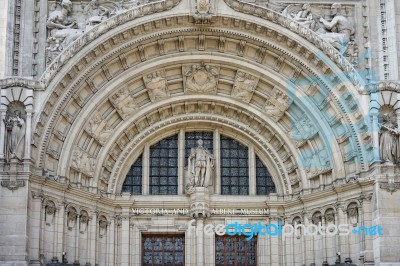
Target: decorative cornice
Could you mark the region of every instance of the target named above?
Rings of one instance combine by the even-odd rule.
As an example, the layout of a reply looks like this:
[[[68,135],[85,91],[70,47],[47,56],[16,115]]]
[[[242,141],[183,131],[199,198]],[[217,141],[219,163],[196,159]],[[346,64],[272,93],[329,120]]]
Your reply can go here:
[[[14,78],[8,78],[0,79],[0,89],[4,89],[12,87],[21,87],[34,90],[43,90],[44,88],[43,84],[36,80],[29,79],[17,77],[12,77]]]

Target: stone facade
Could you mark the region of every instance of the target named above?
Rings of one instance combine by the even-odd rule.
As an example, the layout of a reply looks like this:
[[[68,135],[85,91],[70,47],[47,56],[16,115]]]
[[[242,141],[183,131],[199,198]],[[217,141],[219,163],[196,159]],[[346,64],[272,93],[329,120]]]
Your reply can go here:
[[[400,96],[399,62],[400,52],[399,3],[392,0],[361,0],[341,2],[293,1],[185,0],[148,1],[6,0],[0,3],[0,224],[0,265],[44,265],[48,264],[101,265],[144,265],[144,236],[161,235],[184,235],[185,265],[217,265],[216,235],[203,232],[212,225],[237,222],[242,224],[325,225],[349,224],[350,230],[380,225],[384,234],[310,235],[294,235],[286,238],[257,236],[256,265],[330,265],[344,262],[359,265],[400,265],[400,191],[400,116],[398,100]],[[177,191],[171,195],[154,195],[151,189],[150,157],[153,145],[171,136],[177,136]],[[226,195],[222,188],[223,140],[227,136],[248,149],[247,195]],[[185,153],[185,137],[190,132],[208,132],[213,136],[212,152],[195,151],[188,160]],[[123,191],[124,180],[139,157],[142,161],[140,191],[139,195]],[[258,160],[268,169],[276,191],[261,196],[257,189]],[[181,213],[137,213],[147,209],[181,210]],[[201,155],[208,161],[202,165]]]

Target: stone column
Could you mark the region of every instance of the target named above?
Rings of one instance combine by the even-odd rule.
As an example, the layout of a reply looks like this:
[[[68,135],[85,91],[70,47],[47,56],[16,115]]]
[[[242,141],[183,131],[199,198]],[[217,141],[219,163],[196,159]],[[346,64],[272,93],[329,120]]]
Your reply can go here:
[[[270,262],[272,262],[268,265],[274,266],[278,266],[282,264],[280,264],[279,253],[281,248],[279,245],[279,241],[278,236],[271,236],[270,239],[271,250],[270,257],[271,258]],[[278,226],[279,219],[278,217],[277,210],[272,210],[271,208],[271,212],[270,223],[275,225]]]
[[[122,223],[121,228],[122,232],[121,247],[121,266],[129,266],[130,264],[130,252],[129,248],[130,242],[129,236],[130,238],[129,229],[129,217],[128,215],[124,215],[120,218],[122,218]]]
[[[32,110],[28,109],[26,111],[26,122],[25,120],[26,125],[25,130],[26,128],[24,148],[25,149],[24,154],[24,159],[29,160],[30,158],[31,148],[30,144],[31,146],[32,127]]]
[[[5,147],[5,125],[4,121],[6,118],[6,109],[4,108],[0,108],[0,160],[4,159],[5,157],[4,151]]]
[[[56,233],[55,231],[57,241],[55,242],[56,244],[56,252],[55,256],[57,257],[60,262],[62,262],[62,257],[64,245],[63,246],[64,237],[65,223],[64,225],[65,219],[65,207],[64,203],[61,203],[58,211],[57,220],[57,224],[56,229],[57,227]]]
[[[115,265],[114,257],[115,247],[114,248],[115,242],[115,217],[111,217],[110,219],[109,234],[108,253],[108,261],[107,265]]]
[[[89,227],[90,233],[90,240],[89,238],[90,243],[90,247],[88,248],[89,252],[89,256],[88,260],[91,266],[95,266],[96,264],[96,247],[98,231],[98,218],[97,220],[98,212],[96,211],[95,210],[92,214],[92,216],[90,222],[90,229]]]
[[[80,220],[80,215],[77,215],[77,218],[75,226],[75,253],[74,264],[75,264],[79,263],[79,244],[80,234],[79,230]]]
[[[204,219],[201,214],[196,220],[196,264],[197,266],[201,266],[205,265],[204,262]]]
[[[29,229],[30,235],[30,240],[29,238],[30,246],[30,252],[29,250],[30,260],[29,265],[41,265],[40,260],[40,246],[41,218],[42,208],[41,204],[42,200],[42,196],[40,193],[32,191],[32,199],[30,203],[30,231]]]

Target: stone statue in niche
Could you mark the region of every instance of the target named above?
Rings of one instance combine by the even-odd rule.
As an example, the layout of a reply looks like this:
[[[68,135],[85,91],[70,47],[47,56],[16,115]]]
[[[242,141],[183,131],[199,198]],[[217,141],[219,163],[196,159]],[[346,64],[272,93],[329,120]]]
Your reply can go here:
[[[383,121],[380,126],[379,149],[382,162],[386,164],[397,164],[400,160],[400,145],[399,140],[400,132],[397,128],[396,117],[392,111],[391,113],[387,113],[383,115]]]
[[[106,121],[102,118],[100,114],[95,114],[93,118],[89,121],[89,124],[87,128],[88,133],[98,140],[101,145],[105,145],[107,141],[111,136],[113,132],[113,129],[109,126],[108,126]]]
[[[93,0],[85,7],[84,12],[84,14],[88,17],[86,21],[86,26],[85,31],[89,30],[107,19],[112,15],[112,10],[113,9],[108,6],[103,5],[108,3],[104,1],[102,3],[98,0]],[[109,3],[113,5],[115,4],[113,3]]]
[[[99,237],[103,237],[106,233],[107,229],[107,221],[105,217],[101,216],[99,219]]]
[[[195,21],[195,23],[200,24],[207,24],[211,22],[212,15],[211,14],[211,0],[195,0],[196,4],[196,11],[193,17]]]
[[[265,113],[273,118],[275,122],[279,121],[289,107],[292,102],[292,100],[284,93],[276,89],[275,89],[272,94],[266,101],[264,108]]]
[[[331,21],[328,21],[321,17],[320,22],[324,25],[325,32],[321,33],[317,32],[321,38],[329,43],[343,54],[347,49],[348,44],[351,36],[355,34],[355,30],[351,22],[344,16],[340,14],[341,8],[341,4],[337,3],[333,3],[331,7],[331,14],[333,17]]]
[[[55,216],[56,208],[55,204],[51,201],[48,201],[45,206],[45,222],[47,226],[51,226],[49,225],[53,224]]]
[[[116,108],[123,119],[125,119],[131,114],[137,110],[138,108],[136,101],[127,89],[125,89],[118,92],[117,92],[113,101],[113,103]]]
[[[259,79],[256,77],[250,74],[243,72],[239,70],[236,75],[233,87],[232,95],[233,97],[248,103],[250,101],[254,91]]]
[[[79,230],[81,234],[85,233],[86,229],[87,229],[87,225],[89,220],[89,216],[87,212],[86,211],[82,211],[81,213],[80,220]]]
[[[317,133],[318,132],[315,126],[311,121],[305,114],[304,116],[297,121],[293,123],[292,128],[292,137],[297,141],[301,141],[308,140],[314,137]]]
[[[198,93],[206,93],[210,94],[210,93],[214,94],[217,92],[217,88],[219,73],[219,67],[215,67],[210,65],[206,65],[203,61],[202,63],[189,66],[185,66],[183,69],[185,80],[184,82],[185,86],[185,92]]]
[[[48,17],[46,25],[50,31],[50,35],[47,40],[49,56],[53,55],[55,57],[55,56],[83,34],[84,30],[83,28],[79,28],[76,20],[71,16],[72,8],[72,2],[69,0],[62,0],[61,5],[61,10],[56,10],[50,13]],[[51,58],[52,61],[54,58]]]
[[[193,190],[194,187],[207,187],[212,186],[213,182],[215,157],[208,151],[208,149],[203,146],[203,139],[198,139],[197,142],[197,147],[191,149],[191,152],[188,158],[188,171],[189,181],[186,187],[186,192],[190,195],[189,191]]]
[[[144,82],[149,94],[150,100],[153,102],[163,99],[169,96],[169,94],[167,88],[167,82],[166,80],[164,71],[157,71],[150,74],[143,76]]]
[[[79,148],[80,147],[75,147],[75,148],[72,155],[71,167],[72,167],[78,171],[83,173],[89,176],[93,176],[94,175],[95,165],[95,159],[86,152]]]
[[[348,220],[354,227],[357,226],[358,220],[358,208],[357,204],[353,203],[349,205],[347,209]]]
[[[22,114],[21,109],[16,106],[10,105],[6,115],[6,119],[4,120],[5,124],[5,158],[8,163],[13,159],[22,160],[24,155],[24,143],[26,131],[25,128],[25,122],[21,114]]]
[[[75,227],[76,221],[78,216],[76,210],[74,208],[70,208],[68,212],[67,226],[70,231],[71,229]]]

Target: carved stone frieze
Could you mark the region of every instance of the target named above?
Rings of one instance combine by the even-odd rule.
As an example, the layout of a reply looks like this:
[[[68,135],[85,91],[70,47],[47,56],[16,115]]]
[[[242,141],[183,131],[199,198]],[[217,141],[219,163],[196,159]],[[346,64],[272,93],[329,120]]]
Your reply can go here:
[[[101,145],[105,145],[105,144],[111,136],[113,132],[113,130],[102,117],[99,113],[95,113],[92,119],[90,119],[88,124],[86,128],[86,130],[91,136],[97,140],[98,140]]]
[[[217,92],[217,88],[219,75],[219,70],[220,70],[219,66],[208,65],[203,62],[199,63],[201,64],[196,64],[183,66],[184,79],[185,91],[187,93],[199,93],[214,94]]]
[[[169,97],[168,87],[167,82],[165,75],[165,73],[162,69],[161,71],[157,71],[143,76],[144,82],[149,94],[150,100],[153,102]]]
[[[90,154],[78,147],[75,147],[75,148],[72,155],[71,163],[71,167],[80,172],[92,177],[94,173],[95,169],[95,158],[90,155]]]
[[[271,116],[274,121],[279,121],[289,107],[292,102],[292,101],[286,94],[282,92],[277,89],[274,89],[272,94],[270,98],[269,96],[264,106],[264,111],[267,115]]]
[[[110,99],[120,115],[124,119],[125,119],[130,115],[136,111],[137,111],[138,107],[138,106],[133,96],[128,89],[123,89],[118,92]]]
[[[246,73],[242,71],[238,70],[235,79],[232,92],[232,97],[243,101],[248,103],[251,99],[258,82],[259,78],[250,74]]]
[[[294,140],[299,141],[303,141],[308,140],[314,137],[318,132],[317,128],[307,115],[303,115],[299,120],[293,122],[292,125],[292,136]]]

